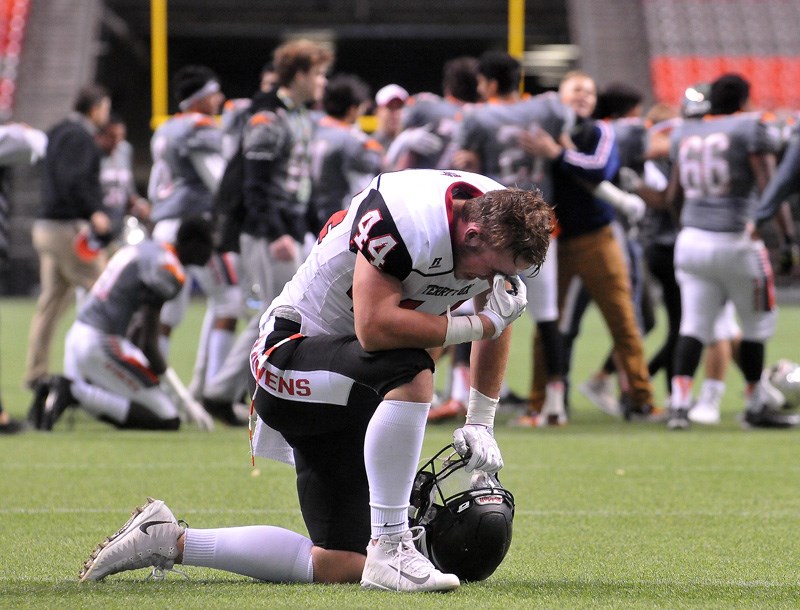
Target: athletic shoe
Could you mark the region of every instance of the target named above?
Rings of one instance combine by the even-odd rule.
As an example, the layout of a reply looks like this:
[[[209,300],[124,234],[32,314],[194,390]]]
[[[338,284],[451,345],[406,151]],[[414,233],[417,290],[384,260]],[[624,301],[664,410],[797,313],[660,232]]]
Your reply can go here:
[[[68,407],[75,405],[76,401],[71,392],[71,381],[65,377],[56,375],[52,377],[49,386],[49,390],[44,405],[39,429],[47,431],[51,431],[54,425]]]
[[[540,426],[539,422],[539,418],[538,414],[534,413],[521,415],[508,421],[508,425],[512,427],[535,428]]]
[[[49,377],[44,377],[34,383],[32,388],[33,392],[33,397],[27,415],[28,422],[34,429],[41,429],[43,419],[44,407],[50,388],[49,381]]]
[[[456,575],[443,573],[434,567],[430,561],[415,548],[414,541],[425,530],[421,527],[416,527],[399,534],[380,536],[376,544],[370,542],[367,547],[367,556],[362,575],[361,586],[366,589],[373,589],[408,592],[439,591],[448,591],[460,587],[460,580]]]
[[[742,425],[745,429],[752,428],[786,429],[800,426],[800,414],[796,413],[788,413],[777,411],[764,405],[760,410],[756,410],[749,408],[746,409],[742,417]]]
[[[633,405],[629,397],[624,395],[620,401],[620,404],[623,416],[626,421],[651,422],[662,422],[666,420],[667,416],[667,412],[663,409],[654,406],[649,404],[641,405]]]
[[[148,497],[145,505],[135,509],[127,523],[118,531],[99,544],[85,563],[79,574],[80,582],[91,581],[98,581],[109,575],[124,571],[154,566],[153,575],[172,569],[175,559],[178,555],[178,539],[184,531],[169,508],[161,501]]]
[[[232,427],[244,427],[248,426],[249,410],[248,408],[248,417],[242,418],[236,413],[232,402],[214,400],[205,398],[203,401],[203,408],[213,417]]]
[[[581,384],[579,388],[580,392],[585,395],[587,399],[605,413],[614,417],[620,417],[622,413],[620,402],[616,394],[613,381],[610,377],[596,377],[588,380]]]
[[[22,422],[10,418],[6,423],[0,424],[0,435],[11,435],[20,433],[26,430],[26,425]]]
[[[562,383],[556,382],[547,384],[544,404],[538,418],[540,426],[562,426],[566,425],[568,420],[564,404],[564,388]]]
[[[691,422],[703,425],[718,425],[721,420],[720,408],[719,403],[707,402],[702,402],[698,401],[688,412],[688,418]]]
[[[461,401],[450,399],[437,406],[430,409],[427,416],[427,422],[434,422],[434,423],[464,416],[466,415],[466,407]]]
[[[520,396],[511,390],[509,390],[499,398],[498,408],[512,410],[516,409],[521,410],[528,407],[530,401],[528,398]]]
[[[689,411],[684,408],[677,408],[673,409],[670,409],[668,413],[668,417],[666,425],[669,430],[688,430],[690,427],[690,423],[688,415]]]

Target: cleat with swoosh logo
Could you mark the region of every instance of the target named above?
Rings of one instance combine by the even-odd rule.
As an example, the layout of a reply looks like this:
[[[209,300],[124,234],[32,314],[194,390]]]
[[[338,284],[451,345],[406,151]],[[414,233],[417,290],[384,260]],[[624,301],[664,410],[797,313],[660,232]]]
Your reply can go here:
[[[163,501],[147,498],[147,503],[135,509],[125,525],[98,545],[84,564],[79,575],[80,582],[98,581],[109,575],[124,571],[148,567],[154,568],[154,573],[172,570],[175,560],[178,555],[178,539],[184,530]]]
[[[414,540],[422,534],[423,527],[415,527],[401,533],[392,535],[382,535],[375,543],[371,541],[367,548],[367,556],[362,576],[361,584],[362,588],[405,592],[448,591],[456,589],[461,585],[457,575],[440,572],[423,554],[419,552],[414,544]]]

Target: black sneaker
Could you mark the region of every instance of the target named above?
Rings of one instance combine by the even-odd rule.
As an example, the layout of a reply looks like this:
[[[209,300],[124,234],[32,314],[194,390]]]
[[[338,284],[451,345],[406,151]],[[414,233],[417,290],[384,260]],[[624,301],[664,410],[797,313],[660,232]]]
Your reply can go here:
[[[43,409],[41,424],[39,429],[46,431],[51,431],[54,425],[68,407],[77,404],[71,392],[71,381],[65,377],[56,375],[51,378],[49,391]]]
[[[203,408],[213,417],[233,427],[244,427],[248,425],[248,420],[239,418],[233,408],[233,403],[229,402],[207,399],[203,399]]]
[[[756,427],[760,428],[783,429],[795,427],[800,425],[800,414],[796,413],[788,413],[777,411],[769,407],[765,406],[757,412],[750,409],[745,410],[742,420],[743,427],[747,428]]]
[[[628,395],[623,395],[620,400],[620,405],[623,417],[627,421],[652,422],[661,422],[665,420],[667,416],[666,410],[649,404],[641,405],[634,405]]]
[[[499,398],[499,405],[513,409],[526,407],[530,402],[528,398],[520,396],[511,390],[508,391],[508,392]]]
[[[32,401],[27,414],[27,420],[31,427],[35,429],[40,429],[42,425],[44,411],[44,407],[50,388],[50,377],[45,377],[35,382],[32,387],[33,393]]]
[[[690,427],[690,421],[688,417],[688,409],[684,408],[677,408],[673,409],[670,409],[668,413],[668,417],[666,425],[668,430],[688,430]]]
[[[11,435],[20,433],[25,431],[26,427],[25,423],[10,418],[6,423],[0,424],[0,435]]]

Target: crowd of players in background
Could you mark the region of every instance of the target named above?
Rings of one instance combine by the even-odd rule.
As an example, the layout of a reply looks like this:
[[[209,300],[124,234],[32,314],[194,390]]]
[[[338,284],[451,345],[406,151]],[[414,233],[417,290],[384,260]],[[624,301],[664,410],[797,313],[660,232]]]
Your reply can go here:
[[[746,380],[741,421],[748,426],[784,428],[800,425],[800,417],[787,408],[800,404],[800,375],[789,361],[766,369],[766,344],[775,329],[774,280],[767,251],[756,230],[769,221],[777,238],[777,272],[790,275],[798,264],[800,249],[788,199],[800,186],[800,135],[793,116],[773,117],[749,106],[749,82],[732,73],[687,89],[686,99],[644,110],[642,93],[628,84],[610,84],[599,92],[590,74],[568,72],[557,91],[534,95],[520,93],[521,65],[500,50],[451,60],[444,65],[441,95],[430,92],[411,94],[399,84],[387,84],[373,96],[363,79],[334,69],[332,53],[308,41],[293,41],[277,49],[252,98],[225,100],[220,79],[208,66],[185,66],[175,73],[171,87],[181,111],[156,129],[151,142],[152,166],[146,198],[137,193],[123,120],[115,116],[91,123],[93,105],[109,102],[105,92],[79,98],[83,118],[70,117],[95,135],[98,164],[86,170],[101,188],[101,199],[73,218],[41,217],[43,223],[69,221],[70,253],[98,270],[90,283],[63,280],[79,289],[79,313],[67,340],[64,375],[52,375],[47,362],[52,330],[32,336],[25,381],[34,393],[29,419],[34,428],[49,430],[69,407],[78,407],[121,428],[178,429],[181,420],[213,428],[212,417],[229,425],[247,425],[249,352],[258,334],[258,318],[300,266],[315,239],[376,174],[413,168],[477,172],[508,186],[541,189],[557,221],[546,263],[538,274],[524,277],[534,326],[529,396],[520,399],[508,390],[504,402],[521,411],[510,420],[518,426],[566,425],[570,418],[570,382],[607,414],[631,420],[666,421],[668,429],[718,423],[728,364],[735,361]],[[192,378],[186,388],[168,365],[171,332],[183,320],[192,290],[198,286],[208,301]],[[570,380],[571,358],[583,314],[592,300],[599,308],[612,340],[612,351],[589,380]],[[447,386],[427,418],[432,422],[464,417],[469,391],[469,343],[453,347]],[[642,337],[655,326],[654,295],[660,295],[668,327],[663,346],[647,361]],[[651,378],[664,370],[667,404],[656,405]],[[696,393],[693,379],[706,346],[705,379]],[[374,109],[375,129],[362,130],[360,118]],[[205,230],[213,233],[213,253],[202,257]],[[43,314],[51,326],[63,305]],[[180,227],[188,218],[195,224],[181,238]],[[111,220],[98,223],[91,213],[100,210]],[[186,241],[199,245],[200,252],[186,253]],[[96,265],[114,252],[110,265]]]

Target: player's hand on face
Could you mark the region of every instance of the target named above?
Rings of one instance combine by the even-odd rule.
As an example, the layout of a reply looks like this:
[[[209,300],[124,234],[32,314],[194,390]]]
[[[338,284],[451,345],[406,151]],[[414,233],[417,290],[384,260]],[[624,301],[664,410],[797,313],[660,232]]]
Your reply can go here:
[[[527,304],[527,290],[525,284],[517,277],[511,278],[497,274],[494,279],[493,286],[485,307],[486,308],[479,313],[488,317],[494,326],[496,331],[492,338],[498,338],[503,330],[521,315],[525,311]],[[511,283],[511,290],[507,288],[507,283]]]

